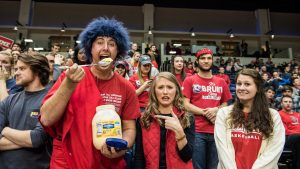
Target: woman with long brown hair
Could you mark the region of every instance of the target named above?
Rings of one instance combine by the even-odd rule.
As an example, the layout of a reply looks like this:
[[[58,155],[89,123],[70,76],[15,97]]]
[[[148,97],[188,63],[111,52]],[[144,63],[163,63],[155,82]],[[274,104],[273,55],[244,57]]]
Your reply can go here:
[[[237,98],[234,105],[222,108],[218,111],[215,126],[215,140],[217,148],[219,160],[218,168],[221,169],[273,169],[278,168],[277,163],[283,149],[285,140],[285,134],[284,127],[281,121],[279,114],[276,110],[269,108],[267,99],[264,92],[263,85],[263,80],[258,71],[251,69],[243,69],[238,74],[236,78],[236,94]]]
[[[172,56],[171,61],[171,72],[176,78],[180,85],[182,86],[183,82],[185,78],[192,75],[193,74],[187,73],[185,72],[184,61],[183,57],[179,55],[175,55],[177,56]]]
[[[152,169],[171,169],[176,168],[189,169],[193,168],[191,159],[193,154],[194,134],[194,121],[193,116],[189,113],[185,112],[183,101],[183,96],[181,90],[181,88],[174,75],[168,72],[160,72],[151,85],[149,103],[139,122],[137,125],[137,134],[136,145],[135,168],[138,169],[145,169],[143,168]]]

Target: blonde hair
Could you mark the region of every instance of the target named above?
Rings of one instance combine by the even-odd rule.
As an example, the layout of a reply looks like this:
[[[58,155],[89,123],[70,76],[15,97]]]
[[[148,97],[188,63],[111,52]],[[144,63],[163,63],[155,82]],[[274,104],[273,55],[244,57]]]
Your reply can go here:
[[[168,72],[162,72],[157,75],[150,88],[149,102],[147,107],[141,118],[141,123],[143,128],[149,128],[150,125],[153,120],[152,114],[156,115],[160,114],[159,110],[158,109],[159,106],[157,97],[155,92],[155,88],[158,81],[163,78],[168,80],[174,84],[175,84],[176,88],[176,93],[175,97],[173,101],[173,106],[175,106],[180,112],[184,112],[182,116],[179,117],[179,120],[183,128],[189,127],[191,125],[190,118],[191,115],[188,113],[184,111],[186,111],[184,105],[184,97],[181,91],[181,88],[176,78],[172,73]],[[162,121],[159,121],[160,124],[162,124]]]

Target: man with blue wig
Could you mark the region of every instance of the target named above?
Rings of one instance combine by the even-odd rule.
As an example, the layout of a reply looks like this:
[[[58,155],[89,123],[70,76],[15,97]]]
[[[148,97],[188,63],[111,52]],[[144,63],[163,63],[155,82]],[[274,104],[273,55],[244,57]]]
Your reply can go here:
[[[41,112],[40,120],[45,129],[53,138],[53,150],[50,168],[91,169],[116,169],[125,168],[125,162],[123,158],[125,150],[118,151],[113,148],[109,148],[105,143],[99,151],[93,146],[92,133],[92,120],[96,111],[96,107],[100,105],[113,104],[122,121],[122,129],[123,139],[128,142],[128,147],[132,146],[134,142],[136,132],[135,125],[135,120],[140,116],[137,97],[133,86],[126,80],[118,74],[113,72],[113,63],[117,57],[121,57],[128,51],[129,45],[129,38],[127,30],[123,27],[122,23],[114,19],[100,17],[90,22],[80,35],[81,46],[85,49],[88,63],[92,63],[90,67],[79,67],[76,63],[64,72],[59,78],[43,101]],[[104,60],[112,60],[112,62],[104,62]]]

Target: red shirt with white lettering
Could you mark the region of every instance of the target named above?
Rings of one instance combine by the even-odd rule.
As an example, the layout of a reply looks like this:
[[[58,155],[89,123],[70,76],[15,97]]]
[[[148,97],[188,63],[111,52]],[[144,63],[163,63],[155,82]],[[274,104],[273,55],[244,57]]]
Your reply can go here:
[[[211,78],[203,78],[198,75],[199,74],[195,74],[193,75],[188,77],[184,80],[183,85],[183,94],[186,98],[190,99],[190,103],[202,109],[217,107],[223,103],[229,101],[232,97],[230,93],[229,88],[225,81],[222,79],[214,76]],[[195,118],[195,132],[210,133],[214,133],[214,125],[205,117],[200,115],[196,115]]]
[[[280,113],[280,115],[286,131],[286,135],[296,134],[300,134],[300,114],[296,112],[292,112],[291,114],[287,113],[283,110],[282,110],[278,112]]]
[[[139,106],[145,108],[147,105],[149,101],[149,93],[150,87],[146,89],[138,96],[139,104]],[[142,86],[142,84],[139,79],[138,76],[138,74],[133,74],[135,75],[131,76],[129,80],[132,85],[133,85],[136,90]],[[148,80],[148,77],[146,76],[143,77],[144,82]]]
[[[261,133],[256,131],[248,132],[242,127],[238,128],[232,129],[231,133],[231,137],[235,152],[235,159],[237,167],[237,169],[251,169],[253,165],[256,160],[261,146],[262,140],[262,135]]]

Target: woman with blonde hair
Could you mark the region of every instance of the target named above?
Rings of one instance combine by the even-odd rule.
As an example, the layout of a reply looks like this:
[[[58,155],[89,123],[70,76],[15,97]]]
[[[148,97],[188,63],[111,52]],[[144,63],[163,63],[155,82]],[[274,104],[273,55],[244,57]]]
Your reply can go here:
[[[16,84],[16,80],[13,78],[14,76],[13,70],[14,60],[10,53],[5,51],[0,51],[0,101],[7,97],[8,95],[16,93],[23,90],[23,88],[17,85]]]
[[[139,102],[140,112],[143,113],[148,103],[149,97],[149,91],[151,83],[153,79],[151,76],[151,72],[152,66],[150,57],[146,55],[143,55],[139,58],[138,69],[137,73],[132,76],[131,76],[129,80],[136,90],[136,95],[138,96]]]
[[[151,85],[149,103],[146,109],[137,125],[136,153],[135,160],[135,169],[145,169],[143,168],[152,169],[172,169],[176,168],[189,169],[193,169],[192,161],[193,147],[195,135],[194,134],[194,120],[193,116],[185,111],[183,101],[184,97],[181,91],[181,88],[175,76],[168,72],[160,72]]]
[[[285,140],[285,130],[281,120],[279,114],[276,110],[269,108],[268,102],[263,89],[263,80],[258,71],[251,69],[243,69],[237,74],[236,81],[236,94],[237,98],[234,105],[222,108],[218,111],[215,126],[215,139],[219,160],[218,169],[276,169],[278,168],[277,164],[284,146]]]

